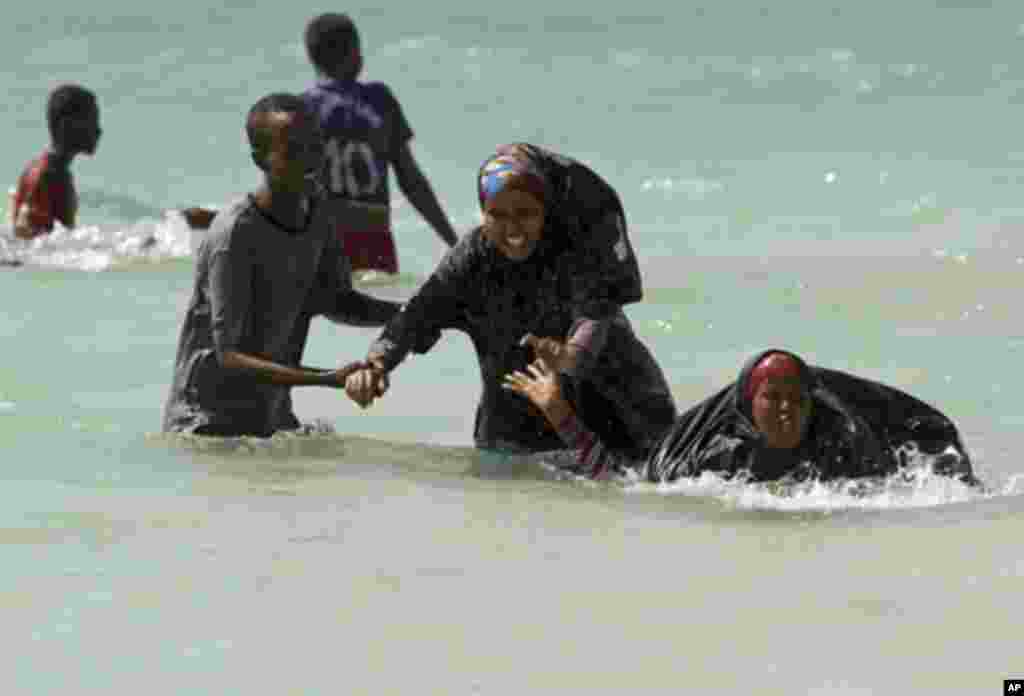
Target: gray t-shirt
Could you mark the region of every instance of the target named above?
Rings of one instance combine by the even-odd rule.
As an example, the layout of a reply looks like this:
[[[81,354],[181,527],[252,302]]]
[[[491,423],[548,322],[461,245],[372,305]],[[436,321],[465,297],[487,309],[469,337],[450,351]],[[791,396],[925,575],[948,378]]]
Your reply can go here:
[[[180,336],[173,380],[163,419],[163,431],[192,432],[209,425],[216,431],[266,436],[278,430],[299,427],[290,407],[289,388],[262,383],[222,367],[217,355],[229,351],[243,352],[285,365],[299,365],[312,316],[336,311],[337,297],[352,292],[349,263],[341,248],[329,204],[322,201],[312,207],[305,230],[292,233],[273,222],[247,196],[218,213],[197,252],[195,286]]]

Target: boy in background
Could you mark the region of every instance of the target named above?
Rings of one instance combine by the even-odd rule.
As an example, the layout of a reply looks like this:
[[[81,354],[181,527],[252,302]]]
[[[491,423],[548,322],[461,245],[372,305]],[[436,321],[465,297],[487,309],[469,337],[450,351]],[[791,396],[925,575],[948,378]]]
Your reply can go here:
[[[40,156],[28,163],[20,177],[11,201],[10,220],[16,236],[22,239],[30,239],[51,232],[56,221],[69,229],[75,226],[78,207],[78,198],[70,168],[72,160],[79,154],[94,155],[101,133],[98,103],[93,92],[76,84],[66,84],[57,87],[50,93],[47,105],[47,118],[51,141],[49,146]]]
[[[326,138],[325,184],[329,195],[345,202],[347,210],[339,219],[342,227],[338,230],[353,269],[398,272],[398,257],[391,229],[388,168],[394,168],[399,189],[447,246],[453,246],[458,238],[412,153],[410,143],[413,133],[396,98],[384,83],[357,81],[363,65],[358,32],[352,20],[345,14],[326,13],[315,17],[306,26],[304,40],[308,57],[318,76],[317,84],[300,95],[315,115]]]

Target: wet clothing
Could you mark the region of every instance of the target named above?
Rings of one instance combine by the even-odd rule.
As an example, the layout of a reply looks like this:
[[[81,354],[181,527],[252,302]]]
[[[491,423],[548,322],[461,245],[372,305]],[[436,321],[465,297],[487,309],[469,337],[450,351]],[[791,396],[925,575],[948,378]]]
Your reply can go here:
[[[382,326],[397,313],[399,305],[360,294],[352,289],[349,264],[335,233],[335,207],[327,200],[313,201],[304,230],[286,230],[261,210],[249,196],[219,212],[197,252],[195,286],[180,336],[172,385],[165,410],[163,428],[168,431],[267,436],[278,430],[293,429],[300,425],[291,410],[290,388],[256,381],[253,377],[222,368],[221,357],[227,351],[238,351],[290,366],[299,366],[312,317],[320,314],[342,323],[365,326]]]
[[[529,262],[541,263],[564,256],[564,279],[568,284],[567,292],[578,316],[600,317],[614,313],[615,309],[642,299],[642,283],[638,265],[628,235],[624,210],[616,191],[590,168],[575,160],[527,143],[500,145],[495,154],[484,162],[478,176],[478,193],[482,205],[487,195],[486,186],[494,163],[505,163],[511,160],[522,160],[513,171],[541,180],[544,187],[545,222],[544,235]]]
[[[389,168],[413,134],[399,103],[386,85],[376,82],[322,80],[302,94],[303,100],[316,116],[326,141],[324,180],[330,195],[348,201],[348,212],[340,218],[339,233],[350,238],[345,242],[354,270],[370,269],[397,272],[398,263],[391,235],[389,190]]]
[[[424,353],[432,347],[444,328],[467,332],[477,353],[483,383],[473,436],[478,447],[542,451],[562,446],[557,434],[528,400],[502,387],[505,375],[524,368],[533,359],[532,350],[519,344],[525,334],[571,341],[582,349],[576,368],[567,377],[574,402],[589,425],[626,450],[643,450],[675,420],[675,407],[664,374],[634,332],[621,307],[643,296],[639,270],[626,235],[625,218],[619,199],[611,187],[590,170],[573,160],[532,148],[530,154],[542,162],[554,193],[548,203],[543,237],[529,258],[518,262],[505,258],[484,236],[480,227],[464,235],[371,347],[370,356],[379,358],[390,371],[411,352]]]
[[[26,227],[33,231],[34,236],[49,233],[58,220],[67,227],[73,222],[78,206],[78,198],[70,171],[66,165],[61,166],[56,163],[56,159],[48,149],[27,165],[19,178],[13,201],[13,217],[16,227]]]
[[[975,482],[968,454],[953,423],[936,409],[894,388],[834,370],[809,366],[797,357],[812,403],[810,421],[801,445],[791,450],[765,448],[752,420],[748,387],[752,368],[771,351],[765,351],[748,362],[737,381],[681,415],[644,459],[631,461],[616,454],[575,418],[568,418],[559,429],[564,441],[575,450],[574,471],[597,478],[631,468],[653,483],[669,481],[710,471],[730,476],[744,472],[752,481],[852,478],[886,476],[905,466],[918,452],[928,457],[936,474],[954,476],[970,484]]]
[[[349,260],[353,270],[376,270],[391,273],[398,273],[399,269],[397,251],[395,241],[390,228],[383,226],[371,226],[364,228],[346,227],[342,234],[342,243],[344,251]]]

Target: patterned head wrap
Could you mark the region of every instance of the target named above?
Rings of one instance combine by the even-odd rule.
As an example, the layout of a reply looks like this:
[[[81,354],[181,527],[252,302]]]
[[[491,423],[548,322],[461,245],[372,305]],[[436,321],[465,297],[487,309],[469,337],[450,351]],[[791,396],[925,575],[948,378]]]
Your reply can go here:
[[[549,189],[547,179],[524,147],[516,145],[504,145],[497,148],[497,152],[485,161],[480,169],[478,183],[479,202],[482,207],[497,194],[503,190],[512,189],[523,191],[535,196],[544,204],[548,203]]]

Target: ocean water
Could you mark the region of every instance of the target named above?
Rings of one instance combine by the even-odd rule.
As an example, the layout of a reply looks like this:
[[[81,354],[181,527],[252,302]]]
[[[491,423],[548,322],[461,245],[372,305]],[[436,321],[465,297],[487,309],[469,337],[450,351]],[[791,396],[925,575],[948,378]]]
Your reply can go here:
[[[458,333],[398,369],[386,399],[362,412],[334,390],[296,391],[297,413],[323,431],[311,437],[201,445],[158,434],[180,322],[192,284],[192,238],[174,207],[224,204],[258,182],[244,145],[243,114],[265,92],[302,89],[312,79],[300,42],[304,22],[323,7],[297,2],[272,7],[104,1],[6,7],[0,25],[4,124],[0,138],[8,184],[45,144],[44,98],[57,82],[80,81],[98,92],[105,134],[96,156],[75,161],[81,226],[26,245],[0,226],[0,257],[23,265],[0,270],[0,543],[4,694],[561,694],[566,693],[995,694],[1006,677],[1024,677],[1021,594],[1024,577],[1024,481],[1021,451],[1024,336],[1015,307],[1024,286],[1024,148],[1021,144],[1024,4],[945,1],[784,2],[476,3],[457,1],[347,5],[362,31],[367,77],[391,84],[416,132],[414,151],[459,230],[478,221],[473,178],[478,164],[497,143],[527,139],[581,158],[610,179],[624,200],[647,294],[628,314],[665,369],[683,409],[733,379],[745,357],[767,346],[788,347],[815,362],[891,383],[940,407],[960,425],[986,492],[924,475],[864,495],[840,486],[807,486],[788,491],[705,478],[662,487],[586,485],[551,481],[531,467],[497,478],[469,445],[479,378],[470,343]],[[366,292],[407,298],[441,258],[441,244],[395,191],[401,277],[362,283]],[[326,366],[360,358],[376,331],[320,323],[312,332],[306,362]]]

